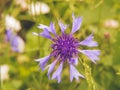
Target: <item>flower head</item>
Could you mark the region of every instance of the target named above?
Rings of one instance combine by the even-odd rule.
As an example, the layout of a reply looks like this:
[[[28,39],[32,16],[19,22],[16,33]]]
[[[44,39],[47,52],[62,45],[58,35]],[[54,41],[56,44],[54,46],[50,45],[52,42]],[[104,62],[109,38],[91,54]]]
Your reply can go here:
[[[10,29],[16,32],[20,31],[21,30],[21,26],[20,21],[17,20],[13,17],[9,15],[6,15],[5,18],[5,25],[6,29]]]
[[[112,28],[115,29],[119,27],[119,22],[118,21],[113,19],[108,19],[110,20],[105,20],[104,25],[104,27],[108,28]]]
[[[6,41],[9,41],[7,42],[11,41],[11,39],[13,36],[13,31],[9,29],[7,30],[6,31]]]
[[[9,73],[8,75],[9,70],[9,66],[5,64],[3,65],[0,66],[1,71],[0,69],[1,81],[3,81],[9,79]]]
[[[29,6],[29,8],[28,9],[30,14],[35,16],[36,15],[42,14],[46,14],[50,12],[50,8],[47,4],[40,2],[33,3],[33,1]]]
[[[85,39],[86,40],[80,41],[78,39],[74,38],[73,34],[77,31],[78,31],[80,27],[82,22],[82,18],[80,17],[75,18],[74,14],[72,15],[73,19],[72,29],[70,34],[66,34],[65,31],[65,30],[68,26],[63,24],[61,21],[58,22],[62,33],[61,35],[57,35],[57,32],[56,34],[54,23],[50,23],[50,26],[48,26],[41,24],[37,27],[44,30],[43,31],[42,33],[36,33],[34,32],[33,34],[38,36],[42,36],[49,39],[53,42],[51,46],[52,50],[51,54],[43,58],[38,59],[35,61],[39,62],[40,67],[44,70],[45,66],[51,57],[54,57],[55,59],[51,64],[47,66],[48,70],[48,74],[47,74],[50,79],[50,75],[53,71],[56,64],[58,63],[60,64],[56,71],[53,73],[52,78],[53,79],[57,79],[58,83],[60,83],[61,79],[62,70],[63,68],[64,62],[67,62],[69,64],[70,72],[70,81],[72,82],[73,79],[79,80],[79,77],[84,78],[84,76],[78,72],[76,68],[74,67],[77,65],[78,61],[78,54],[81,53],[85,55],[94,63],[96,63],[96,60],[99,60],[98,56],[100,55],[100,50],[83,50],[79,49],[80,46],[84,46],[93,47],[98,46],[97,42],[93,41],[93,34],[92,34]],[[53,37],[49,34],[51,33],[56,37]]]
[[[14,33],[11,29],[7,29],[9,30],[6,30],[6,41],[10,43],[12,51],[21,53],[24,52],[25,46],[23,39],[19,36]]]
[[[20,36],[16,35],[12,38],[12,39],[10,43],[11,43],[11,49],[15,52],[23,53],[25,48],[25,45],[23,40]]]

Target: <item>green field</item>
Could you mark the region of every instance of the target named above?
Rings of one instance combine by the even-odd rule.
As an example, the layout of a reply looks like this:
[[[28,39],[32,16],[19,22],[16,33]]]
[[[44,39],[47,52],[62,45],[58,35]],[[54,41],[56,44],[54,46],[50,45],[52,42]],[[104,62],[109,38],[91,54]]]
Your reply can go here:
[[[120,0],[0,0],[0,64],[1,70],[0,77],[0,90],[120,90]],[[70,80],[69,68],[68,64],[64,64],[64,65],[61,77],[61,82],[59,83],[55,80],[49,80],[47,74],[48,70],[41,71],[41,67],[39,70],[39,63],[34,61],[36,59],[44,57],[52,52],[51,44],[52,44],[51,40],[38,36],[33,35],[32,32],[42,32],[42,29],[39,29],[38,26],[40,24],[49,25],[51,21],[55,23],[56,33],[60,36],[61,32],[58,22],[59,19],[65,24],[69,24],[69,26],[66,30],[66,33],[70,33],[71,31],[73,19],[72,21],[72,13],[74,13],[76,17],[81,15],[82,19],[82,23],[81,27],[74,35],[80,42],[93,32],[94,34],[94,40],[98,42],[98,47],[80,47],[80,49],[96,49],[101,51],[99,58],[101,58],[95,64],[89,60],[90,59],[81,54],[79,56],[79,62],[76,68],[81,74],[85,76],[85,78],[79,78],[79,82],[74,79],[71,83]],[[11,45],[10,42],[6,41],[6,30],[9,29],[13,30],[14,34],[22,38],[24,42],[24,46],[20,45],[20,50],[24,49],[20,53],[15,51],[11,49]],[[2,69],[2,65],[6,65],[8,70],[7,76],[1,74],[6,71]],[[12,19],[6,19],[7,16],[11,16],[15,18],[19,23],[13,23]],[[55,59],[51,58],[52,59],[48,61],[47,65],[51,63]],[[35,6],[37,2],[38,6]],[[46,8],[44,4],[48,6]]]

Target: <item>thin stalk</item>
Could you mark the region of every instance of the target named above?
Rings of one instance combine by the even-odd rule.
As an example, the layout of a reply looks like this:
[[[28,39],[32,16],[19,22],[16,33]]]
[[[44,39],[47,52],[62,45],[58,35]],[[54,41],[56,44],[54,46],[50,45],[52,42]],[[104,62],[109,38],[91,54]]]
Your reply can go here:
[[[91,69],[87,63],[86,64],[86,60],[80,59],[79,60],[82,64],[84,68],[85,72],[85,77],[87,81],[88,85],[88,90],[98,90],[98,88],[97,88],[91,73]]]

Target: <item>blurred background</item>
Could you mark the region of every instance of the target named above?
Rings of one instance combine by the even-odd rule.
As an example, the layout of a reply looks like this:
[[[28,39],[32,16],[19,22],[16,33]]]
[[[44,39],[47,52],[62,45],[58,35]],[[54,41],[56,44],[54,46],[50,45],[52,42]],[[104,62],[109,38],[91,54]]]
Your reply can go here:
[[[120,90],[120,0],[0,0],[0,90]],[[48,80],[47,74],[47,70],[42,73],[42,69],[38,70],[39,66],[34,60],[34,59],[43,57],[51,52],[50,44],[51,44],[50,40],[46,39],[42,37],[33,36],[32,32],[40,32],[42,31],[36,27],[41,23],[47,25],[52,21],[55,22],[55,26],[58,34],[60,33],[60,29],[58,25],[58,19],[67,24],[69,24],[70,29],[67,29],[68,34],[72,25],[72,13],[74,12],[76,16],[83,16],[83,22],[80,30],[76,34],[75,32],[75,37],[82,40],[91,33],[94,32],[95,40],[99,43],[99,47],[95,48],[101,50],[100,61],[97,61],[97,64],[93,64],[90,60],[86,60],[86,64],[84,65],[80,63],[78,64],[77,68],[82,74],[87,77],[84,79],[80,79],[80,82],[75,82],[77,81],[70,82],[69,78],[68,67],[64,67],[62,75],[62,80],[59,85],[56,80]]]

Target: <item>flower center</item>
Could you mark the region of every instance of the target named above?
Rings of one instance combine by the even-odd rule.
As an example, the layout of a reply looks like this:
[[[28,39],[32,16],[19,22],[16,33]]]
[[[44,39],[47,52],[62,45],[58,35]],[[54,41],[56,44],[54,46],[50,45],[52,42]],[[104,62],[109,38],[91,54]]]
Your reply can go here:
[[[60,60],[64,61],[68,59],[71,59],[72,57],[77,55],[78,51],[77,52],[78,44],[78,40],[77,40],[70,35],[65,34],[61,34],[63,35],[57,37],[54,41],[54,44],[52,44],[52,48],[53,50],[52,55],[55,57],[60,56]]]

